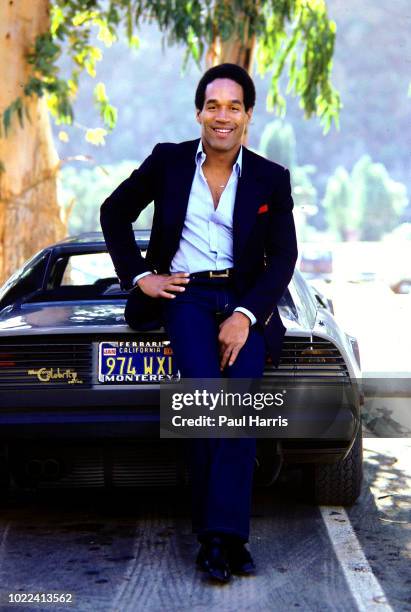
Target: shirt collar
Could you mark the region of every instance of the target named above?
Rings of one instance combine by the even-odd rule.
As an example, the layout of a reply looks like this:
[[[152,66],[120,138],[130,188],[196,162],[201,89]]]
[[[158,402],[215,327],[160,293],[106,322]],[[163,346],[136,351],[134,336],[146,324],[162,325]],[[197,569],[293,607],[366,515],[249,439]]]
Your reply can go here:
[[[202,144],[202,139],[200,138],[195,157],[196,165],[202,165],[206,158],[206,154],[204,151]],[[237,176],[241,177],[242,165],[242,152],[243,148],[241,144],[237,158],[233,166],[236,172]]]

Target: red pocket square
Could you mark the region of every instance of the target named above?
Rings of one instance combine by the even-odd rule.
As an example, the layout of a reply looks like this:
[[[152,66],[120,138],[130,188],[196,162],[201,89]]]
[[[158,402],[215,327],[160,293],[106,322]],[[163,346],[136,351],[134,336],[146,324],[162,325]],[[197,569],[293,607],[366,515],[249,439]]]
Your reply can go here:
[[[264,204],[259,207],[258,212],[257,214],[261,214],[267,212],[268,210],[268,204]]]

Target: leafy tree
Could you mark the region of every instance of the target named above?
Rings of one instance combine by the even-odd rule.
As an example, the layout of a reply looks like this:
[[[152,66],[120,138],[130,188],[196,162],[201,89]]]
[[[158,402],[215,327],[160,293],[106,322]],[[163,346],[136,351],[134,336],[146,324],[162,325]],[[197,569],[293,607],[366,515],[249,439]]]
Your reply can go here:
[[[207,66],[229,60],[250,69],[255,55],[259,72],[272,72],[271,87],[268,96],[269,107],[283,114],[285,110],[285,102],[279,88],[279,79],[289,61],[289,90],[298,97],[306,117],[317,113],[326,131],[338,117],[340,100],[330,81],[336,26],[327,16],[325,0],[263,0],[259,3],[248,0],[169,0],[150,2],[146,0],[24,0],[18,3],[8,2],[0,24],[0,53],[3,59],[8,87],[0,90],[0,106],[2,133],[0,140],[0,159],[3,175],[0,187],[0,279],[4,278],[33,251],[63,234],[66,220],[59,209],[56,191],[56,178],[60,165],[50,137],[50,129],[45,103],[58,124],[72,124],[74,115],[73,104],[78,92],[80,73],[87,72],[93,79],[96,75],[96,66],[102,55],[102,48],[92,43],[95,30],[102,45],[109,47],[117,40],[119,31],[125,28],[130,47],[138,47],[137,29],[145,21],[157,23],[168,44],[180,43],[186,46],[187,55],[200,65],[205,56]],[[85,129],[86,138],[97,145],[104,143],[104,136],[116,125],[117,111],[110,103],[104,82],[97,82],[94,91],[94,101],[101,119],[100,126]],[[57,61],[64,50],[73,65],[69,75],[61,75]],[[47,225],[48,230],[43,232],[22,231],[21,227],[32,228],[35,218]],[[67,137],[62,129],[60,138]]]
[[[50,3],[51,18],[50,29],[36,37],[34,47],[26,59],[34,68],[24,88],[24,97],[48,95],[48,107],[58,123],[71,123],[73,118],[72,103],[78,93],[79,75],[85,70],[93,79],[96,75],[96,65],[102,56],[102,49],[91,42],[93,30],[97,28],[99,40],[108,48],[117,40],[119,29],[125,26],[130,47],[138,48],[139,40],[135,32],[143,22],[156,21],[168,44],[181,43],[187,47],[186,62],[191,56],[199,65],[205,54],[208,66],[227,61],[238,63],[251,72],[255,50],[260,73],[273,72],[268,99],[269,106],[285,110],[285,101],[279,90],[279,79],[289,59],[289,90],[299,97],[307,118],[316,112],[328,130],[333,120],[337,120],[340,103],[339,96],[330,82],[336,27],[335,22],[328,20],[325,0],[289,0],[254,2],[247,0],[233,2],[225,0],[183,2],[172,0],[161,2],[148,2],[144,0],[55,0]],[[104,84],[98,81],[94,90],[94,100],[106,129],[115,127],[117,112],[109,103]],[[7,107],[3,114],[3,127],[7,133],[13,113],[23,120],[24,98],[19,98]],[[64,50],[71,59],[73,68],[69,79],[62,78],[56,61]],[[87,136],[99,144],[104,135],[101,131]]]
[[[354,167],[352,173],[352,185],[353,201],[359,212],[359,225],[361,232],[361,239],[366,240],[378,240],[397,226],[404,210],[408,203],[405,185],[391,179],[385,166],[380,163],[374,163],[369,156],[363,156]]]
[[[374,241],[379,240],[397,226],[408,202],[405,185],[391,179],[385,166],[380,163],[373,163],[369,155],[364,155],[356,162],[350,175],[344,167],[339,166],[328,180],[323,205],[326,212],[326,218],[330,228],[339,240],[358,239]]]
[[[67,166],[63,168],[60,176],[61,180],[61,196],[65,206],[71,210],[68,222],[68,229],[70,234],[86,232],[100,231],[99,220],[99,208],[104,200],[116,187],[122,181],[129,176],[136,166],[135,161],[124,161],[117,164],[78,169],[72,166]],[[151,226],[153,211],[152,204],[144,210],[137,221],[136,228],[148,230]]]
[[[316,170],[315,166],[307,164],[300,166],[296,165],[292,170],[292,177],[293,197],[296,207],[301,209],[301,210],[306,216],[308,220],[318,212],[317,191],[312,181],[311,177],[315,174]]]
[[[316,171],[315,166],[311,165],[305,165],[301,166],[297,165],[297,160],[296,139],[293,127],[290,123],[285,123],[280,120],[276,120],[267,124],[264,129],[261,136],[259,149],[262,154],[273,161],[281,164],[290,169],[293,193],[293,197],[298,217],[297,221],[299,238],[304,241],[310,232],[308,226],[310,218],[318,212],[317,201],[317,191],[312,182],[311,177]]]
[[[334,234],[337,240],[345,240],[357,230],[359,219],[358,212],[353,204],[351,182],[350,175],[344,167],[338,166],[332,176],[328,179],[324,198],[322,203],[325,210],[325,216],[329,227]]]
[[[291,170],[296,164],[296,141],[294,131],[292,125],[278,120],[276,120],[267,124],[264,129],[261,136],[259,148],[264,156],[285,166]]]

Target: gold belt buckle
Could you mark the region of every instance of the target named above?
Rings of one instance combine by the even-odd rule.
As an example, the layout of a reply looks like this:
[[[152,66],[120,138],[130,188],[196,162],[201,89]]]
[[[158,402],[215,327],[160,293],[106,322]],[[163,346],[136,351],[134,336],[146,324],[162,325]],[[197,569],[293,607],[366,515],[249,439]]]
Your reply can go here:
[[[228,278],[229,276],[229,270],[225,270],[224,272],[218,272],[210,271],[210,278]]]

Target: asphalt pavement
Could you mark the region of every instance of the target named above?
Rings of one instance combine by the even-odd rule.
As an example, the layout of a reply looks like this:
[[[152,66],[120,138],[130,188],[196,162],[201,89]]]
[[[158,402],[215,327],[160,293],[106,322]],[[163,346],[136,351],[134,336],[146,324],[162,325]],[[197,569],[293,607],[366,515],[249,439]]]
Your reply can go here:
[[[299,474],[294,471],[272,488],[255,491],[250,546],[258,567],[258,575],[246,578],[234,577],[230,584],[223,586],[210,585],[193,565],[197,546],[191,531],[188,499],[186,492],[157,490],[134,494],[79,492],[64,495],[60,492],[17,493],[4,502],[0,515],[0,610],[69,610],[111,612],[208,610],[213,611],[322,611],[411,611],[410,520],[411,441],[396,439],[365,439],[365,482],[361,496],[352,508],[310,506],[301,500]],[[49,593],[72,594],[72,604],[9,604],[11,594]]]

